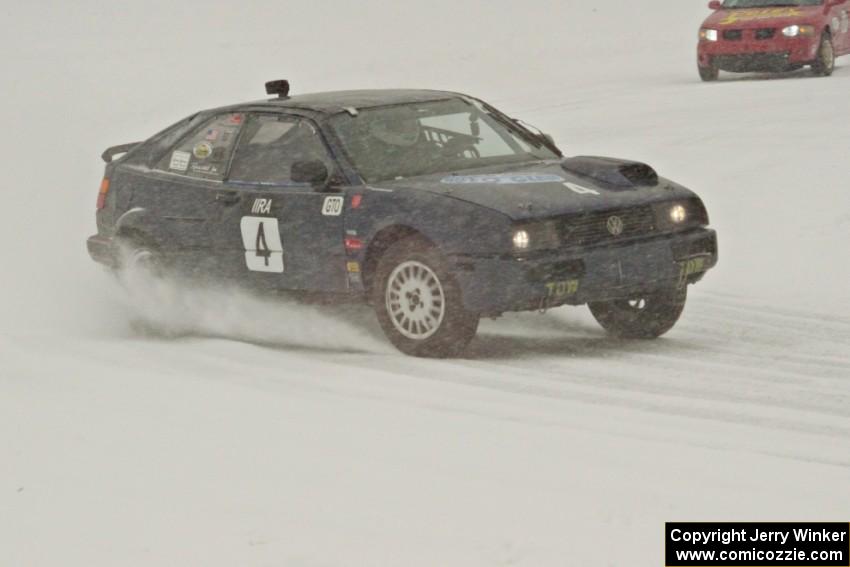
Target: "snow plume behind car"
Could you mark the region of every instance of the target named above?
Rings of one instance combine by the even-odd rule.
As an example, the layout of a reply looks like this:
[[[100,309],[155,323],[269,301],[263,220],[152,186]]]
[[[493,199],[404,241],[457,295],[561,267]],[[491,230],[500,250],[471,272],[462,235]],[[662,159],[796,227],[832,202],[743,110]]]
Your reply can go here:
[[[135,333],[149,336],[167,338],[214,337],[240,341],[271,347],[347,352],[392,353],[391,347],[384,343],[371,311],[360,306],[336,306],[332,309],[317,309],[313,306],[281,298],[264,299],[235,288],[200,285],[196,282],[168,276],[160,276],[144,268],[138,267],[122,270],[118,275],[125,292],[120,294]]]

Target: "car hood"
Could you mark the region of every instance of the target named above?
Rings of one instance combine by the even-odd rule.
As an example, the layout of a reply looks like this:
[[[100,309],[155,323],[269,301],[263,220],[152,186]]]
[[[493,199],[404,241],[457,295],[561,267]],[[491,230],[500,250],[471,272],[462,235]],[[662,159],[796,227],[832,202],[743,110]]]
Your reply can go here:
[[[694,196],[692,192],[670,181],[654,176],[654,171],[642,164],[606,158],[573,158],[560,161],[551,161],[521,166],[467,170],[461,172],[437,174],[382,183],[381,187],[389,189],[409,189],[425,191],[493,209],[517,221],[558,216],[568,214],[620,209],[657,202]],[[632,183],[616,174],[622,167],[643,166],[655,177]]]
[[[779,27],[783,27],[788,25],[804,23],[822,16],[823,6],[794,6],[792,7],[773,7],[726,9],[718,10],[705,20],[703,27],[716,28],[722,29],[727,28],[741,29]]]

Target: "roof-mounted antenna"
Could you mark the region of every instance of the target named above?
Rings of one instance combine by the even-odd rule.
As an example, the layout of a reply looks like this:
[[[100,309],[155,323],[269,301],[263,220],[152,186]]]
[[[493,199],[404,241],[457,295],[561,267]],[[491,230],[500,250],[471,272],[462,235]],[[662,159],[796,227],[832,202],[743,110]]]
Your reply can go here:
[[[285,99],[289,97],[290,85],[287,80],[277,80],[273,81],[265,82],[266,93],[269,95],[277,95],[281,99]]]

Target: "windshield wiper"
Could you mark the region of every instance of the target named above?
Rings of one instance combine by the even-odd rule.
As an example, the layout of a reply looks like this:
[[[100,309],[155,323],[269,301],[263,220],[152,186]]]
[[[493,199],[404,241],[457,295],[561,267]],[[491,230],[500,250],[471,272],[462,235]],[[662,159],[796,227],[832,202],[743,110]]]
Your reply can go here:
[[[515,133],[531,145],[538,149],[545,148],[553,152],[557,156],[562,156],[560,150],[542,134],[536,134],[525,127],[517,120],[509,117],[488,104],[481,101],[482,106],[489,116],[507,128],[510,132]]]

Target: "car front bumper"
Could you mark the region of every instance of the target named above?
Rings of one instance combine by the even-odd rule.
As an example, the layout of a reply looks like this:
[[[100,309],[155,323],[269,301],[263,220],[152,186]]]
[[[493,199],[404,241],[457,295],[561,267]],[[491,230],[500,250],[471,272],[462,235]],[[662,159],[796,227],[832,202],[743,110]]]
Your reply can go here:
[[[567,304],[579,305],[590,302],[636,297],[641,294],[696,282],[717,263],[718,257],[716,232],[710,229],[700,228],[685,232],[591,248],[558,251],[529,257],[495,256],[488,257],[457,255],[451,257],[453,271],[463,293],[465,307],[470,311],[495,315],[505,312],[541,309]]]
[[[740,72],[781,71],[813,62],[816,58],[819,45],[819,38],[785,38],[778,32],[780,36],[769,40],[745,41],[728,41],[722,39],[716,42],[701,41],[698,46],[698,62],[701,67],[709,67],[713,65],[724,71]]]

